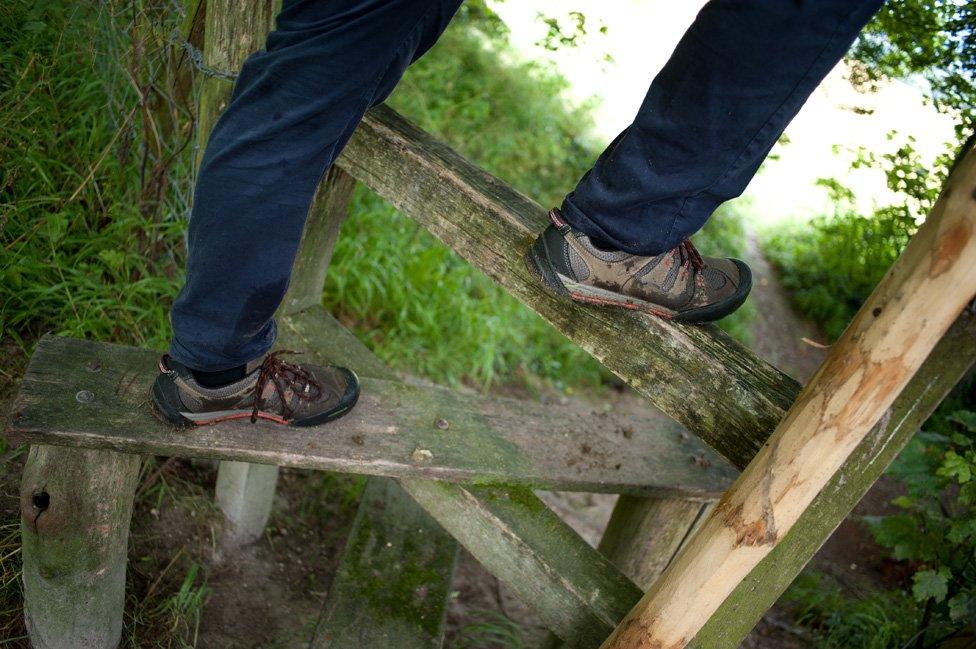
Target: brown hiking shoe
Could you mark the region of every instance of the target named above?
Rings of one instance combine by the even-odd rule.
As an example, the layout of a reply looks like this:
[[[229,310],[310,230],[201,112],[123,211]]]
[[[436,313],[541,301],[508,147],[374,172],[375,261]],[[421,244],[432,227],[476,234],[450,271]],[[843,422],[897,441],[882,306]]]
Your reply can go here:
[[[716,320],[733,312],[743,303],[751,289],[751,271],[745,263],[736,259],[702,257],[688,239],[672,250],[650,257],[597,248],[586,235],[573,229],[562,220],[558,210],[553,209],[549,215],[552,223],[536,240],[524,257],[530,272],[540,278],[545,288],[554,293],[580,302],[628,308],[683,322],[702,322]]]
[[[279,355],[293,352],[277,351],[247,364],[245,378],[218,388],[208,388],[199,384],[189,368],[164,355],[159,362],[160,375],[155,380],[151,392],[153,410],[161,419],[178,426],[199,426],[248,417],[253,422],[263,419],[286,425],[310,426],[334,420],[349,412],[357,401],[360,389],[356,374],[346,368],[291,364],[280,360]]]

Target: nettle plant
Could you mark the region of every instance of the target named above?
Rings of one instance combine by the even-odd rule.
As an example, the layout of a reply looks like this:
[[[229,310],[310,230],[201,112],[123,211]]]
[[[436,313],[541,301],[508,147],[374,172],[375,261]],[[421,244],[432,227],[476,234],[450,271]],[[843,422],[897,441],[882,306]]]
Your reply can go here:
[[[935,416],[927,425],[928,430],[920,431],[892,465],[889,473],[905,485],[907,493],[892,502],[902,510],[899,514],[867,518],[868,523],[877,542],[890,549],[895,559],[914,562],[917,566],[911,590],[915,599],[925,607],[922,626],[930,631],[930,637],[965,625],[976,619],[976,411],[956,410],[945,416]]]

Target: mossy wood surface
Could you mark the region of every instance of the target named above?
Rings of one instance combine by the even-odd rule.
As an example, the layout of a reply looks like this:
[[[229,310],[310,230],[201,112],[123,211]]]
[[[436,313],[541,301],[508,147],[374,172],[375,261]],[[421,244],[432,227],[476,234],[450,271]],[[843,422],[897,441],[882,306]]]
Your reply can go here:
[[[877,427],[862,441],[840,472],[834,476],[803,513],[786,536],[749,574],[729,595],[688,646],[698,649],[736,648],[795,578],[806,564],[880,476],[951,389],[976,363],[976,315],[970,310],[961,316],[934,350],[892,406],[886,425]]]
[[[523,253],[548,222],[542,207],[471,163],[385,106],[370,110],[338,160],[340,166],[421,224],[616,373],[665,413],[698,435],[735,464],[744,467],[764,443],[798,393],[798,383],[759,358],[713,326],[686,326],[624,310],[584,306],[550,296],[528,272],[522,260]]]
[[[154,418],[145,400],[157,372],[158,353],[121,346],[49,336],[39,343],[24,378],[8,431],[31,442],[142,453],[209,458],[397,477],[414,476],[477,484],[519,484],[566,490],[637,493],[668,493],[711,500],[729,485],[737,472],[693,438],[684,439],[674,423],[659,416],[626,417],[579,408],[463,394],[446,389],[364,377],[359,405],[342,419],[317,427],[286,427],[262,421],[254,424],[245,419],[180,431]],[[91,395],[86,399],[75,398],[81,392]]]
[[[865,439],[887,448],[906,414],[891,410],[902,393],[917,405],[927,384],[908,386],[976,295],[976,149],[972,149],[956,166],[927,218],[835,344],[769,440],[662,575],[603,645],[604,649],[634,649],[651,646],[684,647],[694,639],[732,593],[784,539],[824,489],[834,480],[848,480],[847,474],[858,469],[857,453]],[[954,384],[957,375],[936,374],[927,381],[948,381],[939,392],[940,396]],[[971,336],[968,345],[954,350],[956,356],[973,352]],[[833,526],[815,534],[821,542],[833,530]]]
[[[328,267],[341,226],[347,215],[347,208],[355,183],[354,179],[337,167],[332,166],[318,187],[305,224],[298,252],[295,259],[289,288],[279,309],[280,314],[297,313],[307,308],[320,305],[322,301],[322,292]]]
[[[443,639],[446,605],[458,550],[457,543],[392,480],[376,478],[368,482],[318,626],[310,646],[314,649],[376,648],[431,649],[440,648]]]
[[[665,569],[696,525],[711,505],[686,499],[654,498],[624,495],[617,501],[598,549],[616,566],[645,591]]]
[[[97,450],[75,449],[38,445],[30,449],[23,476],[20,497],[25,621],[32,646],[38,649],[113,649],[120,643],[123,621],[127,544],[133,501],[141,460],[140,456]]]
[[[329,589],[311,644],[314,648],[338,647],[433,649],[441,645],[449,595],[459,544],[406,495],[395,480],[374,476],[367,481],[335,578]],[[359,375],[387,379],[397,378],[362,343],[321,310],[322,289],[340,227],[347,215],[348,203],[355,181],[338,167],[332,167],[318,188],[305,223],[289,289],[279,310],[279,346],[308,353],[313,361],[356,368]]]
[[[535,610],[544,624],[570,647],[582,649],[598,647],[614,626],[639,599],[643,592],[571,529],[529,490],[518,488],[506,489],[466,488],[449,483],[406,479],[400,481],[403,488],[492,573],[510,587],[517,596]]]

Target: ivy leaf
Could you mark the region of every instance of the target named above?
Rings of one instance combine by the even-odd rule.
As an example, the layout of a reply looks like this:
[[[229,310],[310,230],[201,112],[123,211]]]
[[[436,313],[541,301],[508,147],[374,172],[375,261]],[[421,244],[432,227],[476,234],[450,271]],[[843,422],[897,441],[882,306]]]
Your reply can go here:
[[[970,617],[970,612],[976,603],[969,592],[960,592],[948,600],[950,619],[957,621]]]
[[[914,575],[912,593],[917,601],[923,602],[932,597],[936,603],[943,601],[947,595],[948,587],[947,571],[943,569],[938,572],[931,570],[923,570],[918,572]]]
[[[944,477],[954,478],[961,484],[967,483],[972,477],[972,464],[965,458],[954,451],[950,450],[945,453],[942,465],[938,470],[937,474]]]

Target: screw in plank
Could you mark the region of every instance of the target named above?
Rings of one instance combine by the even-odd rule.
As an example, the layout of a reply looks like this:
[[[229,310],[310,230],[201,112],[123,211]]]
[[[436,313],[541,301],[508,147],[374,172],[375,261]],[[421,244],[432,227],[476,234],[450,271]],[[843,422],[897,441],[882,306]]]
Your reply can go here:
[[[94,401],[95,395],[91,391],[87,390],[82,390],[77,392],[75,396],[76,400],[80,403],[90,403]]]

